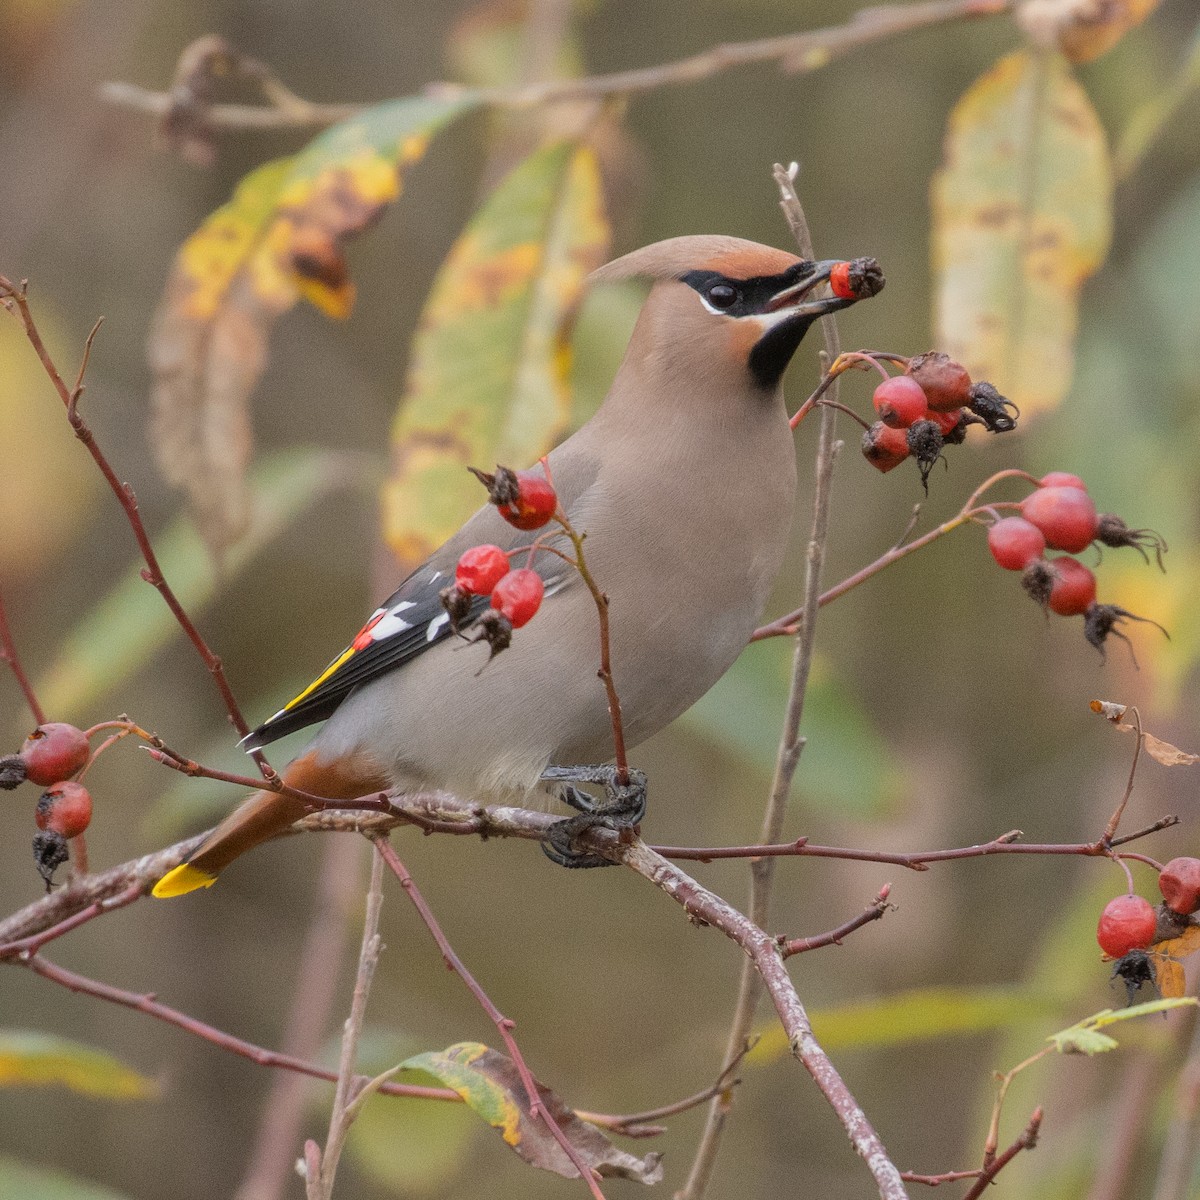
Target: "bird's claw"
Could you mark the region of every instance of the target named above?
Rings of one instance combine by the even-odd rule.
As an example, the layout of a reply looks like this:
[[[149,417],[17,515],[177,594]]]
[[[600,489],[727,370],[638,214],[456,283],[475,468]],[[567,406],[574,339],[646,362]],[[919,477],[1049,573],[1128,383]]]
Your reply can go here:
[[[615,865],[613,860],[590,851],[575,849],[575,840],[596,827],[618,831],[635,828],[645,814],[647,803],[647,779],[643,772],[631,769],[626,780],[620,780],[617,769],[611,765],[593,766],[548,767],[542,777],[544,781],[559,784],[558,795],[563,802],[577,809],[580,815],[557,822],[548,829],[541,843],[544,853],[557,864],[569,868],[588,868]],[[575,783],[603,784],[605,791],[605,802],[601,803],[573,785]]]

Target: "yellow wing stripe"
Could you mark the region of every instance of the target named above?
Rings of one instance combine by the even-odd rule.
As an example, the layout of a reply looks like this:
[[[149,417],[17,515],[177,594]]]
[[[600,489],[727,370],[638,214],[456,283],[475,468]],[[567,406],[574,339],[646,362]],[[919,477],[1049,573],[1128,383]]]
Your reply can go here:
[[[307,687],[280,710],[280,714],[288,712],[305,700],[330,678],[358,652],[351,646],[345,650]]]

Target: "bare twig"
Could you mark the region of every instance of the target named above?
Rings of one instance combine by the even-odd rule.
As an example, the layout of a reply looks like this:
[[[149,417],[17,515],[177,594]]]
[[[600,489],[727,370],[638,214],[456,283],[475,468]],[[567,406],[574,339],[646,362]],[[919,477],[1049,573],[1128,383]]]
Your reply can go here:
[[[980,1173],[974,1186],[963,1196],[962,1200],[979,1200],[1000,1171],[1021,1151],[1033,1149],[1036,1145],[1043,1114],[1042,1108],[1038,1107],[1034,1111],[1024,1131],[1010,1146],[992,1160]]]
[[[29,968],[35,973],[76,993],[85,994],[152,1016],[262,1066],[281,1068],[335,1083],[338,1077],[334,1072],[249,1043],[159,1002],[153,995],[130,992],[86,977],[51,962],[38,954],[19,957],[14,961]],[[460,1097],[449,1089],[422,1087],[414,1085],[386,1084],[381,1091],[414,1098],[458,1102]]]
[[[378,861],[385,863],[397,877],[437,945],[447,966],[459,976],[497,1029],[504,1042],[527,1094],[530,1114],[534,1119],[541,1119],[588,1186],[596,1200],[604,1200],[595,1175],[563,1132],[552,1114],[540,1100],[536,1083],[512,1034],[515,1022],[502,1014],[453,949],[408,870],[385,837],[374,838]]]
[[[319,1178],[306,1177],[306,1189],[309,1200],[330,1200],[340,1157],[354,1116],[349,1111],[360,1086],[355,1071],[358,1044],[364,1022],[367,1001],[382,945],[378,930],[379,917],[382,904],[383,863],[379,855],[373,855],[357,972],[350,1011],[344,1026],[336,1088],[324,1152],[321,1156]]]
[[[2,596],[0,594],[0,662],[6,663],[12,672],[18,685],[33,716],[35,726],[45,724],[46,716],[39,702],[31,683],[22,666],[10,628]]]
[[[836,414],[832,408],[822,408],[814,473],[814,489],[804,588],[788,698],[772,782],[761,825],[761,842],[775,842],[780,837],[793,779],[804,744],[799,732],[815,644],[815,623],[828,530],[834,461],[836,456],[835,427]],[[731,1094],[723,1093],[711,1101],[705,1125],[682,1193],[682,1200],[701,1200],[708,1187],[731,1104]],[[759,972],[749,960],[743,964],[735,1009],[727,1038],[724,1064],[733,1062],[749,1036],[762,989]],[[781,195],[780,205],[804,258],[814,259],[812,240],[794,185],[797,168],[774,165],[774,179]],[[773,859],[766,857],[751,862],[749,916],[756,926],[765,927],[768,921],[774,869]],[[821,318],[828,364],[834,363],[840,356],[840,342],[833,314]],[[826,390],[830,401],[837,401],[838,385],[835,373],[827,372],[830,377]]]
[[[0,300],[13,307],[28,339],[65,407],[68,420],[76,436],[89,452],[122,507],[146,565],[141,577],[157,589],[211,675],[234,726],[243,737],[249,729],[226,678],[221,661],[209,647],[165,579],[139,513],[136,495],[129,484],[121,482],[98,444],[92,431],[77,409],[84,389],[83,378],[93,341],[99,328],[99,323],[90,331],[74,388],[68,388],[43,341],[28,303],[26,283],[16,284],[0,274]],[[256,751],[253,757],[266,778],[274,775],[261,752]]]
[[[883,1200],[896,1200],[907,1195],[899,1173],[866,1116],[811,1031],[809,1020],[786,968],[779,943],[748,918],[639,840],[621,848],[621,861],[654,884],[682,906],[691,919],[718,929],[745,951],[771,999],[787,1036],[793,1055],[801,1062],[837,1115],[857,1153],[865,1160]],[[615,841],[615,834],[606,833],[610,841]]]
[[[329,838],[324,848],[313,904],[313,914],[297,966],[292,998],[282,1045],[283,1053],[304,1060],[315,1058],[325,1040],[339,975],[337,968],[346,954],[351,915],[362,889],[362,843],[360,838]],[[244,1178],[233,1200],[280,1200],[293,1180],[296,1151],[311,1085],[295,1072],[281,1072],[273,1076]]]
[[[836,928],[820,935],[804,938],[781,940],[780,944],[781,952],[785,958],[811,950],[834,944],[841,944],[842,940],[851,933],[869,923],[881,919],[891,906],[888,902],[891,885],[885,884],[871,903],[857,916],[845,922]]]
[[[650,91],[664,86],[700,82],[735,67],[778,61],[786,72],[807,73],[821,68],[849,50],[946,22],[1004,14],[1011,8],[1011,0],[933,0],[927,3],[865,8],[844,25],[747,42],[719,44],[703,52],[674,62],[580,79],[551,81],[515,87],[473,90],[446,83],[431,84],[424,90],[432,96],[471,97],[495,107],[526,108],[549,103]],[[368,106],[349,104],[312,104],[289,93],[292,103],[266,106],[216,104],[206,110],[207,123],[214,128],[235,131],[322,128],[356,114]],[[104,83],[100,97],[110,103],[160,117],[170,110],[174,100],[169,92],[154,92],[129,83]]]

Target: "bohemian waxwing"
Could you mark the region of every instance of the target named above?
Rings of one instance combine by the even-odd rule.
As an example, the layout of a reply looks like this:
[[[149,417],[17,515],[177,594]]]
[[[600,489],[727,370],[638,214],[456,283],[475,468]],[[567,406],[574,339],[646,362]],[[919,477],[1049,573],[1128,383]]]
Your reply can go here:
[[[590,572],[609,597],[612,669],[630,747],[647,739],[703,696],[735,661],[758,623],[788,545],[797,471],[780,378],[808,328],[819,316],[854,303],[853,299],[808,297],[829,275],[833,262],[814,263],[751,241],[721,236],[686,236],[655,243],[607,264],[590,277],[594,284],[643,276],[654,281],[611,389],[594,417],[548,456],[559,499],[575,528],[585,533]],[[334,800],[386,789],[402,793],[443,789],[476,803],[522,803],[539,790],[559,799],[572,797],[542,778],[548,768],[605,763],[614,753],[605,690],[598,680],[598,624],[593,598],[576,573],[553,554],[539,554],[534,564],[545,583],[545,600],[537,615],[483,671],[489,648],[455,638],[440,598],[464,549],[488,542],[510,549],[530,541],[488,505],[481,509],[383,604],[360,636],[309,688],[252,733],[244,744],[255,749],[316,721],[326,724],[283,774],[289,786]],[[226,818],[188,861],[159,880],[153,894],[172,897],[210,884],[228,863],[306,814],[300,799],[260,791]]]

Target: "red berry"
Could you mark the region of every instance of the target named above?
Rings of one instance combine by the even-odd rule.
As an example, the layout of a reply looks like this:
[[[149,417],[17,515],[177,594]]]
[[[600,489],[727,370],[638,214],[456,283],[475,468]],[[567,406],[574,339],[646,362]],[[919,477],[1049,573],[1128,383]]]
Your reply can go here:
[[[1154,907],[1142,896],[1123,895],[1115,898],[1106,905],[1099,920],[1097,931],[1097,940],[1103,952],[1112,958],[1120,958],[1132,950],[1146,948],[1152,943],[1158,923]]]
[[[516,476],[518,489],[516,500],[498,505],[500,515],[517,528],[525,531],[541,528],[551,520],[557,508],[557,494],[545,475],[533,472],[518,472]]]
[[[45,786],[68,778],[75,773],[87,762],[90,752],[88,739],[82,731],[68,723],[54,722],[38,726],[26,739],[19,754],[25,764],[26,778],[39,786]]]
[[[873,396],[874,407],[884,424],[894,429],[907,428],[924,417],[928,407],[927,398],[919,383],[907,376],[897,376],[885,380],[876,387]]]
[[[1181,915],[1190,914],[1200,909],[1200,859],[1193,857],[1177,857],[1166,864],[1159,876],[1159,886],[1168,907]]]
[[[1078,476],[1067,472],[1056,471],[1044,475],[1039,482],[1039,487],[1069,487],[1087,492],[1086,483]]]
[[[1059,615],[1071,616],[1084,614],[1096,599],[1096,578],[1091,570],[1073,558],[1064,557],[1050,560],[1049,564],[1053,579],[1046,603],[1050,610]]]
[[[89,825],[92,813],[92,799],[86,788],[74,781],[66,780],[51,785],[39,799],[35,811],[35,821],[40,829],[56,833],[65,838],[73,838],[84,832]]]
[[[962,409],[957,409],[947,412],[941,412],[928,408],[921,418],[934,421],[938,426],[944,436],[955,431],[962,417]]]
[[[850,271],[851,265],[848,261],[837,262],[830,271],[829,282],[834,295],[841,298],[852,299],[857,298],[857,294],[850,280]]]
[[[1045,537],[1039,529],[1021,517],[1008,517],[997,521],[988,530],[988,545],[994,559],[1002,567],[1009,570],[1024,570],[1029,563],[1041,556],[1046,546]]]
[[[942,352],[930,351],[910,359],[906,373],[919,384],[925,393],[929,408],[941,412],[949,412],[969,405],[971,401],[970,391],[972,382],[966,368]]]
[[[507,618],[514,628],[519,628],[528,622],[537,611],[543,598],[544,584],[537,572],[527,568],[520,568],[505,575],[494,588],[491,595],[491,606]]]
[[[499,547],[490,543],[470,548],[461,555],[456,567],[456,582],[464,591],[477,595],[490,595],[496,585],[511,570],[507,554]]]
[[[1020,505],[1022,515],[1042,531],[1050,548],[1076,553],[1085,549],[1096,536],[1098,521],[1095,503],[1085,491],[1075,487],[1052,486],[1040,488],[1025,498]]]
[[[906,430],[889,428],[880,420],[863,433],[862,452],[867,461],[882,473],[886,473],[904,461],[910,454]]]

